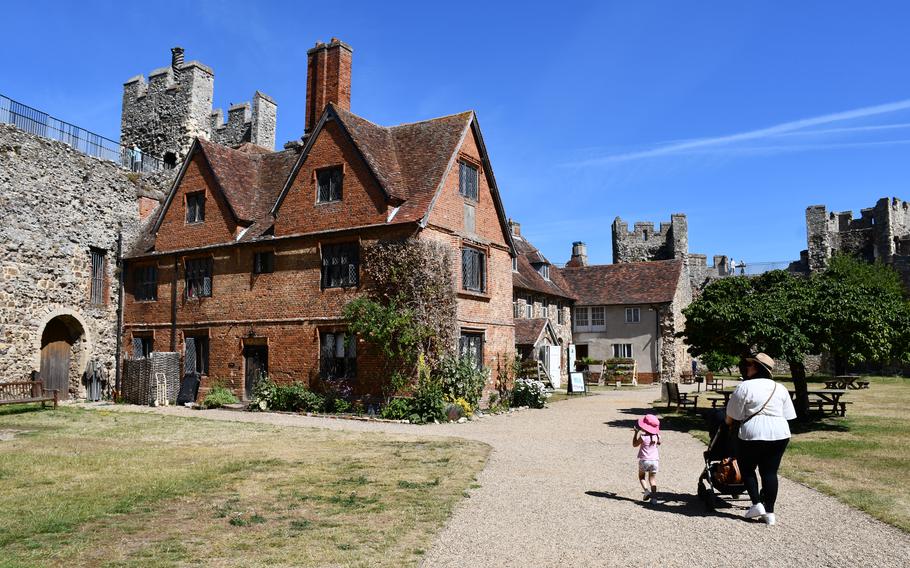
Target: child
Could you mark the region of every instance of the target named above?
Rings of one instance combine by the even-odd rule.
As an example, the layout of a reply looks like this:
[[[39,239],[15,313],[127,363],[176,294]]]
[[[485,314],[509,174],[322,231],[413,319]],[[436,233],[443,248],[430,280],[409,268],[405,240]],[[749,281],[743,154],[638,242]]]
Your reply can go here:
[[[656,504],[656,479],[659,467],[659,458],[658,447],[661,443],[659,434],[660,426],[659,420],[654,414],[649,414],[639,419],[634,431],[632,443],[633,447],[640,447],[638,452],[639,464],[639,480],[644,492],[644,499],[649,500],[652,505]],[[646,472],[649,476],[649,482],[650,490],[645,484],[645,478]]]

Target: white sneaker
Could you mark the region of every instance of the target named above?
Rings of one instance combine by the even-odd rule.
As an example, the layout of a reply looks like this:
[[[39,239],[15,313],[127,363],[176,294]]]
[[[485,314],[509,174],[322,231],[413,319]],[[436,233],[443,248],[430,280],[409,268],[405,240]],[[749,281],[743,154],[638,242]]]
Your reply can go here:
[[[748,509],[744,515],[746,519],[754,519],[766,515],[764,507],[762,503],[759,503],[752,506]]]
[[[773,513],[766,513],[764,517],[764,518],[766,525],[771,526],[775,524],[776,522],[775,514]]]
[[[651,498],[651,492],[649,491],[644,491],[643,494],[643,500],[645,501],[649,501]]]

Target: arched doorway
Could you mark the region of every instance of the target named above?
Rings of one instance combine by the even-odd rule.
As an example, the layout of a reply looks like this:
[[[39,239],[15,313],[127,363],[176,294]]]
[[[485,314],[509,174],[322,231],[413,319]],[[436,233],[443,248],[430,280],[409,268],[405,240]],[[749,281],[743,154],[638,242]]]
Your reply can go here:
[[[60,399],[64,400],[69,398],[71,375],[75,375],[74,364],[75,349],[81,343],[83,336],[83,329],[77,320],[71,316],[61,315],[50,320],[44,328],[41,341],[41,351],[40,374],[46,389],[57,389]]]

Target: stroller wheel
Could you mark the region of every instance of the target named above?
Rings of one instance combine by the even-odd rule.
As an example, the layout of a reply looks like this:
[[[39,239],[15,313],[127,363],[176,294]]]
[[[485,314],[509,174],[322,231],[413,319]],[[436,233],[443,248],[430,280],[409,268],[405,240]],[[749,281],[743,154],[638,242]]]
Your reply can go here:
[[[704,501],[705,501],[706,510],[713,511],[716,509],[716,498],[712,490],[708,492],[706,492]]]
[[[706,490],[704,486],[701,481],[699,481],[697,489],[697,495],[700,500],[705,501],[706,494]]]

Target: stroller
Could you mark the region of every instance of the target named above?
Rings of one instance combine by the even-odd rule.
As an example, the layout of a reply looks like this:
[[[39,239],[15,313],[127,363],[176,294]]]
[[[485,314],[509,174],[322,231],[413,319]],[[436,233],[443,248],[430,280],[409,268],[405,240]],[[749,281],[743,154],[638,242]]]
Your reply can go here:
[[[746,490],[742,483],[725,483],[718,477],[718,469],[725,459],[735,457],[736,453],[737,434],[735,430],[725,424],[723,411],[708,415],[710,440],[708,447],[704,452],[705,467],[699,478],[697,492],[699,499],[703,501],[708,510],[713,510],[717,507],[718,495],[728,495],[737,500]]]

